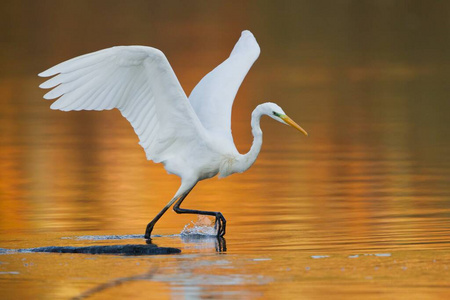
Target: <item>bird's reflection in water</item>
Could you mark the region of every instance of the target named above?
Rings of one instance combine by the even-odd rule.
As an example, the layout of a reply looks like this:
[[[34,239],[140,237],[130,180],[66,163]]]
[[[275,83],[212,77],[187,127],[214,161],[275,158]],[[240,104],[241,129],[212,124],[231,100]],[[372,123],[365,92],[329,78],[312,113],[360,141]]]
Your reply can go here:
[[[216,252],[227,252],[226,241],[224,237],[211,236],[199,235],[181,235],[181,239],[184,244],[188,244],[187,246],[193,245],[197,249],[210,249],[215,248]]]
[[[148,245],[135,244],[117,245],[106,245],[84,246],[49,246],[33,248],[17,249],[8,249],[0,248],[0,254],[19,253],[43,252],[50,253],[67,253],[90,254],[101,254],[124,255],[136,256],[143,255],[173,254],[182,252],[179,248],[165,247],[159,247],[156,245],[151,243],[147,243]]]

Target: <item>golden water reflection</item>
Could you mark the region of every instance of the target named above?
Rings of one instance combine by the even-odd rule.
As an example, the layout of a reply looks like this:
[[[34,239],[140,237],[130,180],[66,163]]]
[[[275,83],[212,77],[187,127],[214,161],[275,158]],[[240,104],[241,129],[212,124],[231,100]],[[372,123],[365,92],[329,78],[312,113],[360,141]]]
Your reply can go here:
[[[448,118],[450,28],[446,13],[450,8],[446,3],[427,5],[420,1],[408,1],[408,9],[398,2],[331,1],[325,6],[311,2],[271,1],[201,5],[160,4],[157,9],[137,0],[130,4],[114,0],[105,14],[97,15],[101,2],[63,3],[59,1],[42,1],[40,5],[2,4],[6,11],[15,13],[18,19],[0,18],[12,27],[2,42],[0,81],[0,248],[24,248],[53,245],[81,245],[144,242],[140,240],[99,241],[77,240],[75,236],[143,233],[146,224],[168,202],[180,184],[177,177],[167,175],[162,166],[147,162],[130,125],[117,111],[64,113],[50,110],[35,74],[57,62],[83,53],[118,44],[155,45],[166,53],[187,93],[199,79],[226,56],[242,29],[251,28],[261,45],[262,54],[242,86],[233,109],[233,135],[239,151],[246,152],[251,145],[250,113],[259,102],[275,101],[310,134],[308,138],[267,118],[262,121],[265,142],[257,162],[249,171],[221,180],[213,179],[199,183],[185,202],[186,207],[221,211],[227,219],[227,253],[216,253],[215,241],[188,241],[172,236],[197,217],[168,212],[155,227],[156,245],[182,248],[182,255],[151,257],[127,257],[32,254],[0,255],[0,290],[6,298],[68,299],[116,278],[135,276],[157,268],[152,279],[128,282],[94,295],[105,298],[116,296],[144,299],[149,291],[161,298],[201,297],[292,298],[300,294],[307,298],[328,296],[330,291],[343,298],[445,297],[448,293],[450,234],[450,129]]]

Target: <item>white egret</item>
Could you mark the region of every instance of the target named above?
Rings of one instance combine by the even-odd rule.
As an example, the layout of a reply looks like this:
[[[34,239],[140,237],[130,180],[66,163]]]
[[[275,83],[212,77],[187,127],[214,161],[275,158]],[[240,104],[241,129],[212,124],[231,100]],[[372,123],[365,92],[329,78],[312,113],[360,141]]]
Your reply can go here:
[[[48,99],[60,98],[51,105],[51,109],[66,111],[77,110],[109,110],[116,107],[131,124],[139,138],[139,143],[144,149],[148,160],[163,164],[168,173],[181,177],[181,185],[175,195],[156,217],[146,227],[145,238],[149,239],[155,224],[173,203],[176,213],[200,214],[214,216],[218,236],[224,236],[226,227],[226,220],[220,212],[194,210],[179,208],[181,204],[198,181],[216,176],[225,177],[231,174],[244,172],[252,166],[260,151],[262,143],[262,132],[260,126],[260,117],[266,115],[284,124],[290,125],[306,135],[306,131],[288,117],[278,105],[273,103],[265,103],[255,107],[250,120],[254,139],[248,154],[240,154],[234,144],[231,131],[231,114],[234,98],[244,78],[260,53],[259,45],[251,32],[246,30],[242,32],[241,36],[227,59],[204,77],[193,90],[189,98],[185,94],[165,55],[158,49],[142,46],[118,46],[83,55],[61,63],[39,74],[42,78],[56,75],[39,86],[45,89],[52,88],[43,98]]]

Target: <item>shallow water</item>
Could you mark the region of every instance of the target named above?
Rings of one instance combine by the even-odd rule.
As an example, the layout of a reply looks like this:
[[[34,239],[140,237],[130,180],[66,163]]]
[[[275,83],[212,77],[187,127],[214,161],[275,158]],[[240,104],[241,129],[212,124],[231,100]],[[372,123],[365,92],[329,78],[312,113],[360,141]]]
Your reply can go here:
[[[147,223],[170,199],[178,188],[178,177],[167,175],[162,166],[147,162],[130,125],[117,112],[51,112],[35,74],[52,65],[76,55],[118,44],[142,44],[156,46],[166,53],[186,92],[205,74],[227,56],[242,29],[251,29],[260,43],[262,54],[238,93],[233,112],[233,136],[240,152],[248,151],[251,142],[250,113],[257,104],[268,100],[276,102],[311,135],[307,137],[270,119],[263,119],[264,144],[258,159],[249,171],[220,180],[212,179],[199,183],[183,204],[188,208],[222,211],[228,222],[224,243],[210,238],[193,238],[179,235],[187,223],[198,221],[196,216],[178,215],[169,210],[155,227],[153,243],[159,246],[180,248],[182,254],[155,256],[131,256],[37,253],[0,254],[0,292],[4,299],[133,298],[330,298],[412,298],[447,298],[450,293],[450,124],[448,118],[450,77],[448,3],[429,5],[419,1],[400,2],[341,1],[323,5],[310,2],[271,2],[185,5],[161,4],[155,9],[144,2],[116,2],[107,8],[98,3],[64,4],[46,0],[39,5],[4,4],[1,13],[12,12],[17,18],[0,18],[10,31],[2,42],[0,81],[0,248],[20,249],[47,246],[74,246],[146,244],[141,237]],[[105,17],[94,13],[100,9],[106,10]]]

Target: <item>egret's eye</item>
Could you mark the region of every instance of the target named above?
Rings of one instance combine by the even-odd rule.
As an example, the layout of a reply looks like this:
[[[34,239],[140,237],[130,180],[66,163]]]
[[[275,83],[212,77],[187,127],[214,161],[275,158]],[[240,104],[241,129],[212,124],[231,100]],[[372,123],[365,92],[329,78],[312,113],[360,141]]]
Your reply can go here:
[[[273,111],[273,115],[277,116],[275,117],[280,117],[280,114],[276,113],[278,112]]]

